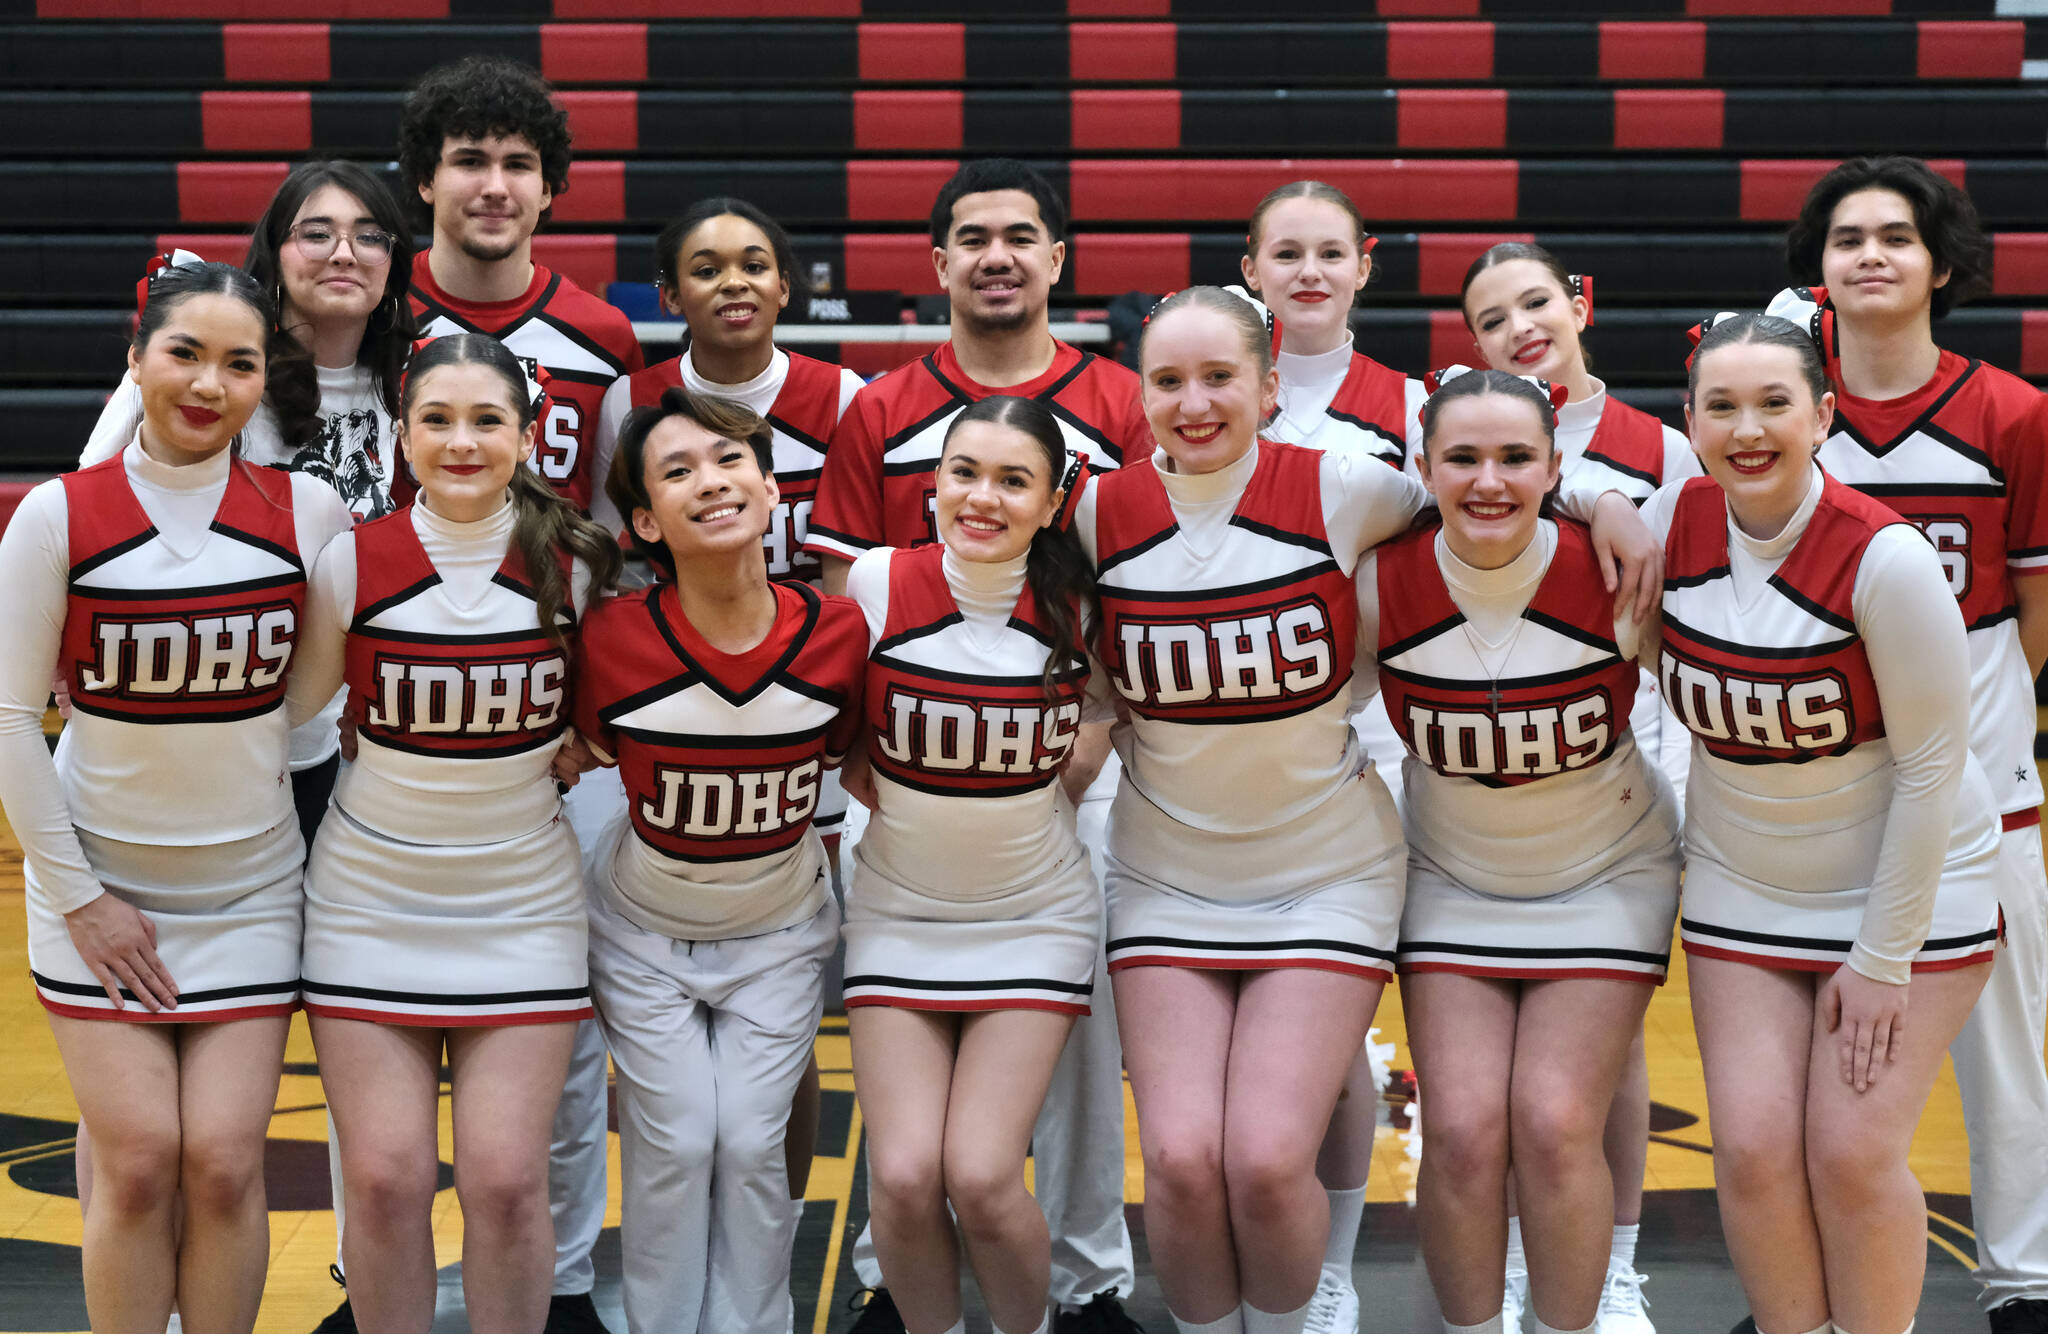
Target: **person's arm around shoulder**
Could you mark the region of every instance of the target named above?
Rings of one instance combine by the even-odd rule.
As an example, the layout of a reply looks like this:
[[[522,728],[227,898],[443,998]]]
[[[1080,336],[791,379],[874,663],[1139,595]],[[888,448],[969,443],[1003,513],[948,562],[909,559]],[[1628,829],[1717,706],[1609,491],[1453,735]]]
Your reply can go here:
[[[1376,456],[1324,451],[1319,460],[1325,523],[1334,557],[1346,572],[1355,572],[1360,556],[1406,530],[1430,500],[1428,491],[1414,474],[1393,468]]]

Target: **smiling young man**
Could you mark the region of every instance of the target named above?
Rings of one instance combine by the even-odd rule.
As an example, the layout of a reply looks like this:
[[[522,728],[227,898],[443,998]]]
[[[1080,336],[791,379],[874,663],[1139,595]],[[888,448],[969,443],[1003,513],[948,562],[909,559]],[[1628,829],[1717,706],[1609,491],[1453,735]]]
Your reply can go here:
[[[1822,309],[1790,292],[1780,302],[1813,319],[1836,391],[1834,428],[1818,454],[1828,474],[1880,501],[1918,527],[1938,552],[1969,632],[1971,748],[1991,783],[2004,830],[1998,856],[2005,945],[1962,1033],[1951,1046],[1970,1145],[1979,1299],[1993,1334],[2035,1334],[2048,1329],[2048,1076],[2040,1059],[2044,1022],[2048,1022],[2048,875],[2043,871],[2034,687],[2048,647],[2048,421],[2039,392],[2014,375],[1941,348],[1932,323],[1989,286],[1990,252],[1967,194],[1918,159],[1893,156],[1845,161],[1815,184],[1787,238],[1793,281],[1826,287]]]
[[[504,58],[470,57],[432,71],[409,93],[399,129],[399,173],[431,214],[433,238],[423,266],[415,267],[411,301],[425,336],[467,331],[494,335],[518,356],[548,370],[550,403],[532,465],[571,502],[587,511],[595,491],[590,448],[602,395],[617,378],[644,365],[641,351],[625,314],[532,259],[532,235],[548,218],[554,198],[568,187],[570,144],[566,114],[551,101],[549,86],[530,68]]]
[[[934,268],[952,308],[950,341],[860,390],[841,419],[825,460],[805,547],[821,558],[826,589],[843,592],[851,560],[873,547],[910,547],[934,541],[935,471],[948,427],[968,405],[996,394],[1034,398],[1050,408],[1068,445],[1098,471],[1149,456],[1153,446],[1134,371],[1052,337],[1048,298],[1065,262],[1066,207],[1055,188],[1029,165],[1009,158],[968,161],[939,191],[931,215]],[[1138,1329],[1118,1304],[1135,1286],[1133,1262],[1123,1211],[1124,1150],[1121,1053],[1108,987],[1098,987],[1092,1013],[1075,1025],[1034,1130],[1035,1193],[1050,1225],[1056,1334],[1130,1334]],[[876,1294],[853,1327],[854,1334],[884,1334],[904,1328],[864,1232],[855,1248],[855,1272]],[[1099,848],[1119,767],[1106,763],[1079,809],[1080,837],[1092,849]]]

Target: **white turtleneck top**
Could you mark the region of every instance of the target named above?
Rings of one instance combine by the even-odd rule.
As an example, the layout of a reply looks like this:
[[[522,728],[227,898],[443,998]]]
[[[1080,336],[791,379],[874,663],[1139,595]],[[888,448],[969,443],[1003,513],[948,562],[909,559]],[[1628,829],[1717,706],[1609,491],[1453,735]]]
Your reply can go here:
[[[1075,835],[1073,812],[1057,779],[1029,790],[1005,795],[967,795],[928,791],[895,781],[878,767],[874,772],[878,805],[853,853],[863,870],[937,898],[970,901],[994,899],[1035,883],[1085,855]],[[1048,649],[1040,639],[1010,624],[1026,582],[1026,554],[1001,563],[962,560],[948,547],[940,558],[947,588],[961,623],[886,648],[872,660],[960,675],[1035,680],[1044,670]],[[880,642],[890,619],[890,569],[897,550],[882,547],[863,554],[850,566],[846,594],[860,605],[868,623],[871,650]],[[971,678],[953,686],[963,695],[975,694]],[[1098,721],[1092,707],[1084,719]]]
[[[1316,355],[1279,351],[1274,360],[1281,380],[1277,415],[1263,433],[1270,440],[1341,452],[1358,452],[1384,458],[1396,450],[1409,457],[1420,447],[1419,409],[1428,396],[1420,380],[1404,376],[1401,421],[1397,426],[1404,440],[1392,443],[1330,415],[1328,411],[1358,358],[1353,339],[1348,333],[1340,346]]]
[[[0,803],[36,872],[36,890],[57,913],[79,908],[102,892],[74,833],[74,827],[122,841],[176,845],[209,845],[259,835],[290,812],[289,790],[279,785],[286,760],[286,710],[236,722],[191,723],[149,728],[68,726],[53,758],[41,733],[66,618],[71,559],[67,497],[62,480],[52,479],[31,490],[0,537],[0,577],[10,594],[10,632],[0,650]],[[226,491],[232,459],[228,450],[184,467],[159,463],[133,437],[121,455],[128,482],[171,560],[192,560],[191,578],[207,578],[203,550]],[[301,473],[291,478],[295,537],[304,565],[351,521],[338,496],[323,483]],[[143,731],[150,733],[148,751],[121,749]]]
[[[1858,878],[1870,888],[1862,924],[1848,962],[1876,981],[1904,984],[1931,922],[1936,890],[1949,857],[1967,852],[1980,832],[1997,830],[1988,788],[1968,749],[1970,697],[1956,686],[1970,680],[1969,649],[1939,558],[1918,531],[1901,522],[1874,533],[1858,566],[1852,599],[1853,616],[1880,698],[1886,736],[1842,756],[1794,764],[1735,764],[1694,744],[1685,826],[1689,855],[1704,851],[1743,875],[1790,890],[1818,888],[1782,857],[1788,848],[1801,851],[1816,876]],[[1798,509],[1775,537],[1758,540],[1728,517],[1729,588],[1739,612],[1766,601],[1759,597],[1802,537],[1822,497],[1822,474],[1816,465]],[[1660,489],[1644,507],[1643,516],[1660,541],[1669,535],[1680,482]],[[1762,854],[1752,830],[1777,835]]]

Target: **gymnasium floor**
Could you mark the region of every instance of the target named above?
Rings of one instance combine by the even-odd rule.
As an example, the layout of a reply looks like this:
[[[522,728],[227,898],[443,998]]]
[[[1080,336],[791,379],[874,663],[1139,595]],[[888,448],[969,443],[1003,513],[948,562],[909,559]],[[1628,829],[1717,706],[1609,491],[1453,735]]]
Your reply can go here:
[[[76,1109],[27,974],[19,849],[0,823],[0,1168],[0,1334],[85,1330],[72,1157]],[[1649,1275],[1650,1312],[1663,1334],[1721,1334],[1746,1308],[1726,1259],[1711,1191],[1710,1131],[1679,953],[1671,981],[1653,999],[1647,1022],[1654,1110],[1639,1268]],[[336,1246],[327,1179],[322,1095],[303,1018],[294,1021],[268,1151],[272,1265],[258,1329],[266,1334],[305,1334],[340,1296],[326,1273]],[[848,1258],[864,1212],[862,1137],[843,1018],[827,1016],[816,1041],[827,1102],[794,1268],[797,1329],[825,1334],[850,1324],[847,1300],[857,1289]],[[1961,1334],[1986,1328],[1974,1305],[1966,1146],[1953,1077],[1944,1071],[1915,1142],[1912,1163],[1929,1194],[1927,1290],[1918,1326],[1922,1334]],[[1367,1334],[1408,1334],[1413,1276],[1412,1165],[1400,1133],[1406,1109],[1395,1105],[1380,1133],[1357,1272]],[[443,1282],[437,1331],[464,1330],[458,1271],[462,1221],[445,1167],[434,1227]],[[1140,1258],[1139,1289],[1129,1308],[1155,1334],[1171,1330],[1144,1256],[1140,1202],[1144,1185],[1134,1125],[1127,1138],[1126,1197]],[[598,1254],[598,1305],[618,1334],[616,1144],[613,1140],[613,1197]],[[1410,1067],[1398,994],[1391,989],[1377,1021],[1398,1070]]]

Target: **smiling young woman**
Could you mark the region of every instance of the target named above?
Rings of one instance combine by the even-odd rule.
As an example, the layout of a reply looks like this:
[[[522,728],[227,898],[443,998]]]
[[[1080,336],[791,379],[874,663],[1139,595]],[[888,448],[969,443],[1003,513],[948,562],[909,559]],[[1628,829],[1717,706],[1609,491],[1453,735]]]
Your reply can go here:
[[[237,268],[201,263],[164,268],[151,282],[128,358],[141,420],[118,456],[36,487],[0,537],[0,559],[14,602],[13,632],[0,656],[0,800],[25,851],[30,966],[82,1113],[96,1141],[84,1238],[86,1299],[94,1328],[159,1328],[177,1305],[193,1326],[243,1332],[254,1327],[269,1250],[261,1161],[290,1012],[298,1006],[302,843],[287,781],[287,688],[306,599],[306,566],[350,518],[333,490],[313,478],[251,467],[230,448],[261,402],[275,323],[267,295]],[[73,710],[54,759],[42,740],[42,716],[59,664]]]

